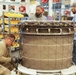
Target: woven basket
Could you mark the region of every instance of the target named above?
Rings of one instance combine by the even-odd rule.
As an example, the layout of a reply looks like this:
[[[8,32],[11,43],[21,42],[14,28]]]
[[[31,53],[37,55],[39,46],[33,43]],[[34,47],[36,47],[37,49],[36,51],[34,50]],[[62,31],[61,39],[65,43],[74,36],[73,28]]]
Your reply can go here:
[[[21,56],[23,60],[23,64],[22,65],[29,68],[41,70],[58,70],[67,68],[71,66],[72,60],[73,43],[74,29],[73,25],[68,26],[68,23],[65,23],[65,27],[64,25],[62,26],[59,25],[62,23],[58,22],[57,24],[59,24],[57,27],[55,23],[55,25],[53,25],[50,23],[51,25],[48,26],[49,25],[25,25],[25,30],[23,32],[21,40],[22,48],[21,52]],[[64,24],[63,22],[62,24]]]

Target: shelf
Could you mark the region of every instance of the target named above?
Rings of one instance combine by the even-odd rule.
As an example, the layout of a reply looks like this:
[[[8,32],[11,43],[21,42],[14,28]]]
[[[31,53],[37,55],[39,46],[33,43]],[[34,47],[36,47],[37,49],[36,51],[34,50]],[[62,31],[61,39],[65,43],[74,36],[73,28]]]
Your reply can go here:
[[[12,47],[19,47],[19,43],[15,42],[14,42]]]
[[[7,12],[3,12],[3,15],[1,21],[0,19],[0,24],[2,24],[3,28],[1,32],[0,39],[2,39],[5,35],[10,34],[14,34],[15,36],[15,42],[14,42],[12,47],[10,48],[15,49],[19,49],[20,45],[19,42],[20,44],[20,35],[18,26],[21,21],[21,18],[25,18],[23,17],[25,16],[19,13]]]
[[[22,21],[18,20],[11,20],[10,23],[10,24],[14,25],[12,24],[17,24]],[[9,24],[8,20],[6,20],[5,23],[8,24]]]
[[[8,17],[13,18],[23,18],[25,16],[19,13],[8,12],[4,12],[4,17],[6,17],[10,18]]]
[[[7,5],[5,4],[10,5],[19,5],[21,3],[19,2],[8,2],[0,1],[0,5],[1,4]]]
[[[11,33],[18,33],[19,32],[18,27],[12,26],[10,29]],[[5,31],[9,32],[9,27],[5,27]]]
[[[20,35],[17,33],[14,34],[15,38],[16,39],[20,39]]]
[[[0,39],[4,38],[3,37],[2,33],[1,35],[0,33]]]
[[[22,21],[18,20],[11,20],[10,23],[11,25],[15,25],[19,23],[20,22]],[[8,20],[6,20],[5,19],[4,24],[9,24]],[[2,20],[0,20],[0,24],[2,24]]]

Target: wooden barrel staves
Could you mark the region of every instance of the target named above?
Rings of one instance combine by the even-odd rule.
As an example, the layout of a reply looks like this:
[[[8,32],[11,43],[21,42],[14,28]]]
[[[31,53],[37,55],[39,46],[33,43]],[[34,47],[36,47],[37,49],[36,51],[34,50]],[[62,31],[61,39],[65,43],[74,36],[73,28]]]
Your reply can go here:
[[[72,56],[73,46],[74,30],[74,23],[72,22],[48,22],[50,21],[45,22],[37,21],[39,22],[35,21],[26,21],[22,29],[22,33],[21,44],[22,45],[21,56],[23,60],[23,64],[22,65],[28,68],[42,70],[58,70],[67,68],[71,66],[72,64]]]

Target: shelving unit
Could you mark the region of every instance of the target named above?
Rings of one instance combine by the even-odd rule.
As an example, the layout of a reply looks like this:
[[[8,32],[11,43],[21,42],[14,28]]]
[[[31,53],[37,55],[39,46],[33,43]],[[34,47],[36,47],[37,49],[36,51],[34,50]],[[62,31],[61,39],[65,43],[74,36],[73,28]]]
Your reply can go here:
[[[10,34],[14,34],[16,39],[15,40],[15,41],[12,47],[11,48],[12,52],[13,51],[17,49],[19,49],[20,36],[19,33],[18,23],[22,21],[20,19],[25,17],[21,14],[19,13],[3,12],[3,15],[1,20],[0,21],[1,25],[2,23],[3,28],[1,33],[0,38],[3,38],[3,35]]]
[[[54,13],[54,20],[61,20],[61,10],[63,10],[61,9],[62,6],[61,6],[62,5],[62,0],[58,0],[56,1],[56,0],[53,0],[52,9],[53,9],[53,13]],[[57,2],[58,1],[58,2]]]
[[[53,1],[52,6],[52,8],[54,15],[53,14],[54,18],[55,21],[57,17],[57,20],[62,20],[63,15],[65,19],[65,15],[66,17],[72,14],[70,12],[70,8],[71,4],[70,6],[71,0],[51,0]],[[67,20],[67,19],[66,18],[66,20]]]
[[[44,9],[44,10],[48,12],[49,8],[49,4],[49,0],[48,1],[48,2],[44,3],[42,3],[42,0],[41,1],[40,3],[41,5]]]

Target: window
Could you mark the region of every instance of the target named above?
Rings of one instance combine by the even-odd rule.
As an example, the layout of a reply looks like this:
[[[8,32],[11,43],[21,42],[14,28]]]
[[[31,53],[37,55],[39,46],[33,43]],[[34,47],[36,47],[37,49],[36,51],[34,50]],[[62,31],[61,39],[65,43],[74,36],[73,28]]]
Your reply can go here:
[[[10,1],[14,1],[16,0],[12,0]]]
[[[65,4],[65,8],[69,9],[70,8],[70,4],[66,5]]]
[[[3,5],[3,9],[5,10],[6,9],[6,5]]]
[[[21,2],[25,2],[25,0],[21,0]]]
[[[10,6],[10,9],[15,10],[15,6]]]
[[[61,9],[61,3],[57,3],[52,5],[54,6],[51,8],[56,9]]]

